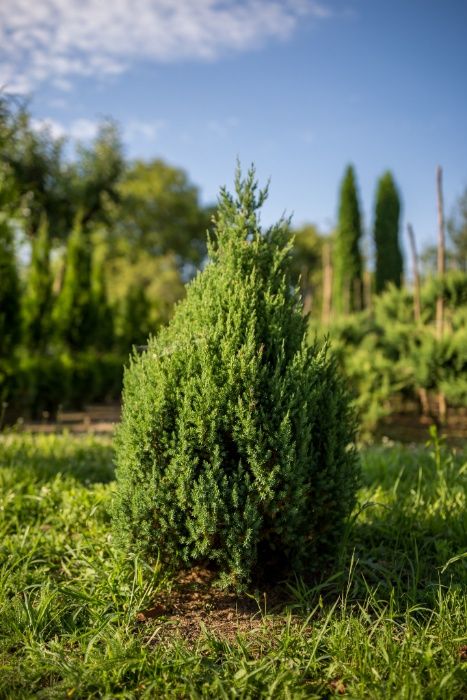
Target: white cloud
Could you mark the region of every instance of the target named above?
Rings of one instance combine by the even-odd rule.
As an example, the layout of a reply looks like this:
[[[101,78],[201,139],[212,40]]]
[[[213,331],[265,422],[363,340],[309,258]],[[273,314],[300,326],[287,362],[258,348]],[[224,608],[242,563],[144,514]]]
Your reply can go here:
[[[39,132],[43,131],[47,131],[56,139],[64,137],[66,134],[66,130],[63,125],[59,122],[53,119],[49,118],[40,119],[32,118],[31,121],[31,126],[34,131]]]
[[[74,141],[89,141],[96,137],[101,122],[97,120],[85,118],[74,119],[67,125],[57,120],[48,118],[35,118],[31,119],[31,126],[36,132],[48,131],[53,138],[70,138]],[[123,127],[123,139],[130,142],[136,140],[155,141],[159,136],[160,131],[166,126],[166,122],[162,119],[149,121],[137,120],[131,120]]]
[[[34,130],[39,132],[44,131],[48,131],[54,139],[68,137],[78,141],[87,141],[93,139],[97,134],[99,126],[99,122],[93,120],[82,118],[73,120],[68,126],[52,118],[44,118],[42,119],[31,119],[31,125]]]
[[[331,14],[326,1],[314,0],[111,0],[0,0],[0,83],[15,91],[24,93],[47,80],[60,89],[69,89],[71,78],[78,76],[102,77],[121,73],[137,60],[170,61],[184,59],[212,59],[229,50],[242,51],[257,47],[267,40],[288,38],[305,16],[321,19]]]

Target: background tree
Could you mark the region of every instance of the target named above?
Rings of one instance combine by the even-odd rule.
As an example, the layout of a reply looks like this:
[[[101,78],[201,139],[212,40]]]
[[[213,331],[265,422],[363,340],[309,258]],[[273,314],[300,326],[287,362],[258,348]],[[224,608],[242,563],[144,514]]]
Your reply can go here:
[[[10,167],[3,157],[0,160],[0,357],[8,355],[19,340],[21,328],[20,319],[20,290],[13,232],[10,223],[10,218],[14,212],[14,207],[12,203],[16,198],[14,178]],[[0,94],[0,147],[2,156],[11,134],[10,111],[8,101]]]
[[[159,159],[147,163],[137,160],[126,172],[119,187],[121,202],[116,214],[114,233],[117,237],[131,243],[134,250],[143,249],[152,255],[174,254],[178,264],[185,274],[193,270],[193,266],[198,266],[206,254],[206,231],[210,225],[213,210],[200,205],[198,188],[192,184],[183,170],[169,165]]]
[[[458,268],[465,273],[467,273],[467,187],[464,192],[458,200],[457,204],[453,213],[448,222],[448,231],[453,247],[448,256]]]
[[[155,332],[156,328],[151,322],[151,310],[146,291],[143,285],[139,284],[134,284],[129,288],[125,298],[121,307],[121,317],[118,331],[120,348],[124,354],[128,354],[134,345],[138,346],[145,345],[151,332]]]
[[[52,281],[50,266],[50,244],[47,219],[44,214],[38,234],[31,247],[31,260],[27,277],[22,306],[23,318],[23,336],[25,344],[33,349],[42,350],[50,339],[51,325]]]
[[[291,231],[294,241],[291,258],[291,271],[294,282],[299,283],[304,307],[304,313],[315,312],[319,313],[321,309],[322,291],[322,261],[324,237],[313,224],[308,224]]]
[[[118,127],[110,120],[103,121],[94,140],[87,146],[79,144],[71,156],[65,152],[66,138],[56,136],[47,124],[38,124],[32,120],[24,103],[19,103],[4,95],[0,95],[0,142],[2,146],[2,160],[0,164],[0,172],[8,172],[16,186],[16,211],[27,236],[32,239],[37,235],[42,216],[46,216],[49,223],[49,234],[53,239],[64,240],[72,228],[77,212],[81,211],[82,224],[86,227],[109,220],[110,205],[118,200],[117,185],[125,166],[121,141]]]
[[[77,151],[77,158],[73,163],[71,170],[72,192],[74,208],[72,213],[74,217],[77,212],[81,212],[83,228],[95,227],[100,224],[110,225],[112,219],[111,215],[114,205],[119,203],[120,199],[119,183],[124,176],[126,165],[123,154],[123,149],[119,127],[113,120],[105,120],[99,126],[96,137],[89,146],[78,144]]]
[[[21,325],[20,320],[20,289],[16,261],[13,235],[5,216],[0,212],[0,356],[7,356],[12,350],[20,338]]]
[[[114,324],[113,311],[109,301],[107,288],[106,265],[107,248],[105,242],[101,239],[93,240],[91,267],[91,299],[93,314],[93,326],[92,343],[94,347],[100,350],[112,351],[114,343]]]
[[[363,307],[363,267],[360,246],[360,242],[362,235],[362,228],[355,173],[353,166],[349,165],[346,170],[341,184],[339,200],[338,222],[333,253],[334,279],[334,307],[337,311],[346,313],[359,310]]]
[[[77,216],[73,230],[68,240],[63,284],[54,311],[54,318],[58,341],[73,350],[80,350],[92,344],[94,327],[94,316],[91,286],[91,254],[89,237],[84,234],[80,216]]]
[[[383,174],[378,183],[376,196],[374,228],[375,258],[375,293],[381,293],[390,282],[397,287],[401,287],[403,271],[403,258],[400,246],[399,237],[400,214],[401,210],[400,199],[398,191],[391,173],[388,171]]]

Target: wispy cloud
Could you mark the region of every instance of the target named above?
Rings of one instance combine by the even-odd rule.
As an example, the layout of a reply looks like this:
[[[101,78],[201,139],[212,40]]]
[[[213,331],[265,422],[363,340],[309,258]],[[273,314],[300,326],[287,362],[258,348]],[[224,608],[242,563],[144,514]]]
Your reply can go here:
[[[59,89],[69,89],[71,79],[78,76],[106,76],[120,74],[139,59],[162,61],[186,59],[214,59],[227,50],[244,51],[259,46],[269,39],[288,39],[304,17],[322,19],[332,15],[326,0],[191,0],[65,0],[0,0],[0,83],[17,92],[26,92],[48,80]]]
[[[77,141],[87,141],[92,139],[98,134],[99,122],[95,120],[83,118],[76,119],[66,125],[59,121],[51,118],[45,118],[41,119],[31,119],[31,125],[34,130],[39,132],[44,131],[48,131],[55,139],[67,137]]]
[[[67,124],[55,119],[46,117],[48,118],[35,118],[31,120],[31,126],[36,132],[48,131],[54,139],[68,138],[74,141],[89,141],[95,138],[99,129],[99,125],[103,122],[96,119],[81,118],[75,119]],[[159,136],[160,131],[167,125],[163,119],[149,121],[139,120],[131,120],[124,126],[122,135],[124,140],[130,142],[136,140],[154,142]]]

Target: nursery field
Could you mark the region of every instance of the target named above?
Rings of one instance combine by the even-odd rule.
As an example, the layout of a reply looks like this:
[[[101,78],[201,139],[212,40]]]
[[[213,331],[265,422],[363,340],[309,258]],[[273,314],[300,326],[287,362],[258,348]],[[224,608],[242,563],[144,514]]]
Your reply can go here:
[[[466,509],[467,455],[447,452],[435,437],[427,448],[392,445],[366,448],[362,453],[363,475],[359,501],[334,575],[315,584],[296,580],[240,597],[211,586],[211,573],[200,568],[176,577],[166,567],[123,558],[113,546],[109,510],[113,489],[113,451],[110,437],[7,434],[0,437],[0,698],[326,698],[340,695],[351,698],[464,698],[467,693],[467,513]]]

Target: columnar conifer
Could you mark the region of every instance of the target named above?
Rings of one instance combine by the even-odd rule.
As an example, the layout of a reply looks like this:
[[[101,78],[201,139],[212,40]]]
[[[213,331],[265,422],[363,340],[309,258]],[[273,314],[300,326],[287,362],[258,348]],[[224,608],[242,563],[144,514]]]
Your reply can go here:
[[[20,338],[20,294],[18,274],[17,270],[13,235],[10,227],[4,215],[0,212],[0,357],[8,355]]]
[[[363,307],[363,267],[360,246],[360,240],[362,236],[362,228],[355,173],[353,168],[350,164],[346,170],[342,181],[339,200],[338,223],[333,254],[334,278],[334,293],[333,304],[336,311],[347,313],[352,311],[359,310]]]
[[[23,298],[23,335],[26,345],[33,349],[42,350],[50,338],[51,324],[52,279],[50,269],[50,244],[47,221],[45,217],[41,221],[38,234],[32,243],[31,260],[27,278],[25,292]]]
[[[95,246],[93,251],[91,269],[91,299],[93,315],[93,325],[92,344],[100,350],[111,350],[113,345],[114,337],[114,332],[113,313],[108,298],[105,271],[105,249],[99,246]]]
[[[77,217],[73,230],[69,237],[67,247],[63,285],[58,298],[54,314],[54,319],[59,341],[72,350],[82,349],[91,343],[94,326],[91,285],[91,255],[89,238],[85,234],[82,227],[80,217]]]
[[[388,171],[379,179],[376,197],[374,228],[375,258],[375,293],[381,293],[389,282],[400,288],[402,282],[403,266],[403,260],[399,240],[400,198],[392,174]]]
[[[209,263],[188,286],[186,298],[177,306],[171,323],[149,340],[147,352],[133,357],[125,376],[122,420],[117,439],[118,485],[114,506],[115,529],[121,544],[150,558],[160,555],[165,561],[180,566],[203,563],[217,568],[225,582],[241,587],[256,573],[270,566],[278,576],[292,569],[301,574],[321,569],[333,558],[354,501],[358,470],[354,441],[355,424],[344,388],[326,346],[308,346],[299,292],[290,282],[291,241],[285,220],[262,232],[257,212],[266,197],[266,191],[258,191],[253,169],[244,180],[237,172],[235,197],[222,190],[214,234],[208,245]]]

